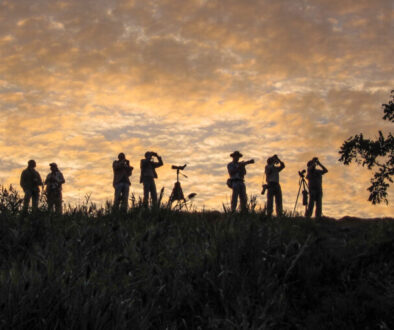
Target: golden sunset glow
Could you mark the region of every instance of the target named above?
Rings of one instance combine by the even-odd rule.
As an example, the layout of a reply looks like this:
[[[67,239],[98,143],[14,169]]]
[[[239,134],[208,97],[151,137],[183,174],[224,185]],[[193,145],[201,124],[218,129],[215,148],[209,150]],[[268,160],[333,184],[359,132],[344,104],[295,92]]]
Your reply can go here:
[[[49,162],[57,162],[65,177],[64,201],[71,204],[83,201],[85,194],[90,193],[93,201],[100,203],[113,198],[112,162],[123,151],[134,169],[130,191],[140,196],[143,188],[139,182],[139,161],[148,149],[161,154],[165,165],[158,169],[157,188],[164,186],[166,201],[177,176],[170,166],[188,163],[182,183],[185,193],[198,193],[194,203],[197,209],[222,209],[222,203],[229,204],[231,190],[226,187],[228,154],[239,149],[246,159],[254,158],[256,163],[247,167],[246,184],[248,195],[257,195],[259,204],[264,205],[267,197],[260,194],[267,157],[276,154],[287,164],[281,174],[284,208],[292,211],[298,188],[298,173],[314,155],[330,170],[323,180],[323,214],[339,218],[346,215],[372,217],[393,215],[394,191],[389,187],[389,205],[372,206],[367,200],[371,171],[354,165],[348,167],[338,162],[338,150],[345,139],[362,131],[366,137],[376,137],[378,130],[389,132],[391,124],[382,120],[381,104],[387,102],[394,86],[393,33],[394,12],[392,0],[291,0],[285,1],[191,0],[142,1],[134,0],[74,0],[64,1],[0,0],[0,184],[19,186],[19,178],[29,159],[35,159],[42,178],[49,172]]]

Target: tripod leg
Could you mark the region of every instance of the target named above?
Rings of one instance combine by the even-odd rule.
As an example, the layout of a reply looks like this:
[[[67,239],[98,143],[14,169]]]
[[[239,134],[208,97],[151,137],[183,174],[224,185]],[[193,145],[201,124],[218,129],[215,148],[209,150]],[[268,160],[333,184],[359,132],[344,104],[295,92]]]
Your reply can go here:
[[[171,207],[174,201],[175,192],[176,188],[176,185],[174,185],[174,186],[168,201],[168,205]]]
[[[294,209],[293,211],[293,215],[295,215],[296,208],[298,200],[302,185],[303,182],[300,181],[299,184],[299,188],[297,196],[295,203]]]
[[[305,179],[302,180],[303,190],[304,190],[308,192],[309,195],[309,193],[308,186],[305,180]],[[309,200],[308,202],[305,206],[305,215],[306,215],[309,205]],[[310,195],[309,198],[310,200]]]

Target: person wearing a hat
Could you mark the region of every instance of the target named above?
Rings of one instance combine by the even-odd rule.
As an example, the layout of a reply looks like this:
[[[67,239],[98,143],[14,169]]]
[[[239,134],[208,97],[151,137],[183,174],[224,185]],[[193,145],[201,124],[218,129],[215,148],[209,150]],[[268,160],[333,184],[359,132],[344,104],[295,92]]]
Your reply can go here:
[[[276,210],[277,216],[281,216],[283,208],[282,203],[282,196],[281,187],[279,183],[279,172],[285,168],[285,164],[279,159],[277,155],[272,156],[267,159],[267,164],[265,168],[266,179],[268,192],[267,193],[267,215],[271,216],[273,212],[273,201],[275,197]],[[280,166],[276,166],[277,163]]]
[[[36,166],[35,160],[28,160],[28,167],[22,172],[20,180],[20,184],[23,189],[25,194],[23,202],[23,213],[27,213],[29,205],[31,199],[32,201],[32,210],[33,212],[37,211],[40,191],[39,187],[43,185],[42,180],[39,173],[35,170]]]
[[[131,183],[129,178],[132,174],[133,168],[130,164],[129,160],[127,160],[124,153],[119,153],[118,160],[113,161],[113,174],[114,172],[113,186],[115,190],[114,199],[114,209],[118,211],[121,202],[121,209],[127,212],[129,191]]]
[[[155,152],[149,151],[145,153],[145,159],[141,159],[140,166],[141,172],[140,181],[143,185],[143,189],[144,193],[143,201],[146,206],[148,205],[149,193],[151,197],[152,205],[157,205],[157,192],[154,178],[158,178],[158,177],[155,169],[164,165],[161,157]],[[152,157],[157,157],[157,162],[153,161]]]
[[[48,209],[52,213],[54,208],[57,214],[62,214],[62,186],[65,182],[64,176],[60,171],[56,163],[49,164],[50,168],[50,172],[47,176],[45,181]]]
[[[230,178],[228,181],[228,183],[232,190],[231,209],[233,213],[237,209],[238,196],[240,200],[241,211],[245,211],[247,207],[247,200],[246,187],[244,181],[244,176],[246,175],[246,171],[245,166],[249,164],[253,164],[254,160],[252,159],[248,161],[244,162],[239,162],[239,159],[243,156],[239,151],[235,151],[229,156],[233,158],[232,162],[228,163],[227,167]]]

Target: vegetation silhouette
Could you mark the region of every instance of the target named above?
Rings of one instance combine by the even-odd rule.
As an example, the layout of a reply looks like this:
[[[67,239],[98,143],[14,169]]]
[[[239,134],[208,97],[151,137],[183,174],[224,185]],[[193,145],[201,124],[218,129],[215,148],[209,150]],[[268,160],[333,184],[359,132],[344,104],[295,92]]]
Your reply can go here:
[[[63,215],[47,212],[46,207],[40,207],[37,213],[27,216],[20,216],[22,199],[15,190],[2,187],[0,191],[0,325],[5,329],[246,329],[389,329],[394,327],[394,287],[393,276],[394,220],[362,221],[351,219],[340,221],[313,221],[303,218],[282,216],[278,222],[259,212],[232,213],[175,211],[166,207],[146,208],[140,202],[125,212],[115,212],[109,202],[104,208],[99,208],[87,199],[81,206],[66,207]]]
[[[376,169],[371,180],[371,185],[366,189],[371,193],[368,200],[374,204],[378,204],[383,201],[388,205],[387,192],[388,188],[393,181],[394,171],[394,137],[390,131],[387,137],[379,130],[379,136],[376,140],[366,139],[361,133],[351,137],[343,143],[339,151],[340,157],[339,161],[343,162],[347,166],[353,161],[366,167],[370,170]],[[384,113],[383,120],[387,120],[394,123],[394,89],[391,92],[391,100],[386,104],[382,104],[383,112]]]

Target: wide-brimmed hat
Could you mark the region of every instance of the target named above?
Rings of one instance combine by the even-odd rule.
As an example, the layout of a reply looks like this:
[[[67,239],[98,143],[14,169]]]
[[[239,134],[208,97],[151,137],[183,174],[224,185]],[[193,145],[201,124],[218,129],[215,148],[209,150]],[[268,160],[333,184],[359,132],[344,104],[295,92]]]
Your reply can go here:
[[[238,151],[234,151],[231,155],[230,153],[230,157],[234,157],[233,158],[238,156],[239,157],[243,157],[243,155]]]

